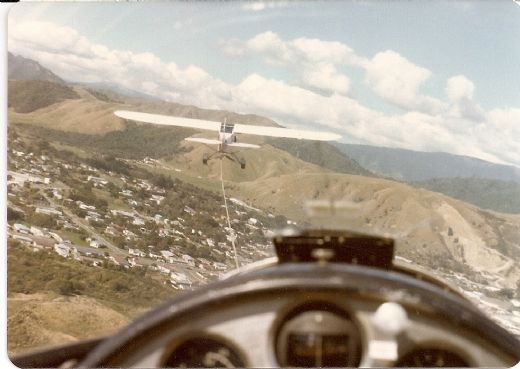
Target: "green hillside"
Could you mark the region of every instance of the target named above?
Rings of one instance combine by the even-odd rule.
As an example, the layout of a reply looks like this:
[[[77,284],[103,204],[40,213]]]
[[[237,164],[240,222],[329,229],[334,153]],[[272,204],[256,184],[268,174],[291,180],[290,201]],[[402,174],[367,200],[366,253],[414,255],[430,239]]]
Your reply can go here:
[[[100,268],[86,265],[76,261],[63,258],[54,253],[42,251],[34,253],[23,246],[19,246],[15,242],[10,244],[7,254],[8,278],[7,288],[8,294],[19,293],[29,294],[44,292],[52,292],[62,295],[81,295],[95,298],[124,314],[140,308],[149,308],[173,296],[175,291],[164,286],[147,275],[145,269],[128,271],[124,271],[115,266],[108,264]]]
[[[33,136],[50,141],[57,142],[66,145],[82,148],[90,152],[109,154],[124,158],[137,159],[141,159],[145,157],[151,157],[158,158],[182,152],[182,148],[178,145],[183,139],[193,134],[192,130],[180,128],[175,128],[138,124],[130,122],[125,124],[125,129],[118,131],[112,131],[105,134],[88,134],[66,131],[52,129],[34,125],[22,124],[16,125]]]
[[[339,150],[339,149],[328,143],[317,141],[309,141],[278,138],[268,138],[265,142],[279,149],[285,151],[302,160],[337,172],[344,173],[368,176],[374,176],[374,174],[364,168]]]
[[[12,108],[19,113],[28,113],[47,106],[69,99],[76,99],[80,96],[71,88],[62,84],[46,81],[22,81],[10,80],[8,83],[8,108]]]

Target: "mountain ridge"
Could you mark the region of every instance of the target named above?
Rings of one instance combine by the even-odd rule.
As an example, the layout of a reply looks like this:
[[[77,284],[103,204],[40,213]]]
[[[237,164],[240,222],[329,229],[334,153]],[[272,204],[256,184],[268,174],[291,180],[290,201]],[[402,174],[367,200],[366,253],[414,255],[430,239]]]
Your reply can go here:
[[[428,180],[434,178],[467,177],[475,177],[508,181],[520,182],[520,168],[510,165],[499,164],[472,157],[452,154],[443,152],[426,152],[395,148],[379,147],[367,145],[360,145],[336,143],[335,146],[367,169],[384,176],[407,182],[412,182]]]
[[[65,84],[64,80],[48,69],[42,66],[39,62],[8,52],[8,80],[36,80],[52,82],[61,84]]]

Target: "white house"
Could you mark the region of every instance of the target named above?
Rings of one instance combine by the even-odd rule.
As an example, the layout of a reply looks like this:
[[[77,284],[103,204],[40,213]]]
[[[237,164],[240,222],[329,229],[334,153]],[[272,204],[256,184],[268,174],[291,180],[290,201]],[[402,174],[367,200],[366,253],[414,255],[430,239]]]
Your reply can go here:
[[[160,251],[161,254],[164,259],[168,259],[168,258],[173,256],[174,254],[171,252],[167,250],[164,250]]]
[[[146,253],[138,249],[135,249],[129,248],[129,254],[132,255],[142,257],[146,257]]]
[[[63,198],[63,197],[58,190],[54,189],[52,192],[54,198],[59,199],[57,200],[62,200]]]
[[[96,210],[96,207],[91,205],[84,204],[84,203],[78,200],[78,201],[75,202],[77,203],[79,208],[83,210],[89,210],[91,211]]]
[[[185,274],[178,272],[172,271],[170,274],[170,278],[172,283],[177,284],[191,284],[189,280]]]
[[[66,244],[62,243],[57,243],[54,245],[54,249],[56,253],[63,257],[68,257],[70,253],[70,246]]]
[[[133,196],[133,192],[130,190],[123,190],[118,193],[120,194],[127,197],[131,197]]]
[[[103,243],[100,241],[95,239],[91,239],[93,240],[90,240],[89,245],[92,247],[99,248],[103,246]]]
[[[36,236],[44,237],[44,231],[38,228],[39,227],[31,226],[30,231],[30,233]]]
[[[63,241],[62,237],[57,234],[53,232],[49,232],[49,234],[52,238],[61,243],[62,241],[63,243]]]
[[[164,274],[168,274],[170,273],[170,269],[163,265],[157,265],[157,269],[160,273]]]
[[[53,208],[37,207],[35,211],[37,212],[35,213],[50,215],[62,215],[62,212],[59,210]]]
[[[35,244],[35,242],[30,238],[25,236],[17,235],[13,235],[13,239],[29,244]]]
[[[136,217],[135,216],[132,222],[132,224],[137,225],[144,225],[145,223],[145,221],[143,219]]]
[[[30,233],[30,229],[26,226],[22,224],[18,223],[15,223],[14,226],[15,231],[16,231],[23,234],[28,234]]]
[[[182,260],[189,264],[191,266],[195,266],[195,259],[192,257],[186,254],[183,254],[181,258],[182,258]]]
[[[130,218],[132,218],[135,216],[132,213],[121,210],[120,210],[113,209],[109,211],[113,214],[112,215],[116,216],[118,215]]]
[[[108,181],[104,179],[99,177],[91,176],[89,175],[87,178],[87,180],[94,183],[95,184],[101,185],[105,185],[108,184]]]

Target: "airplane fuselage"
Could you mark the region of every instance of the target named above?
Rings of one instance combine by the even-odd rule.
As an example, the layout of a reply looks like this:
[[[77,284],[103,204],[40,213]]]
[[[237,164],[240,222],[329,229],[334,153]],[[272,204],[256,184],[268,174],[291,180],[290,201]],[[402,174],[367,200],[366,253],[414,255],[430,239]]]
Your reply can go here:
[[[234,132],[234,124],[228,123],[223,122],[222,124],[221,122],[221,127],[219,133],[219,141],[221,141],[221,144],[219,146],[219,151],[224,151],[227,145],[233,143],[237,141],[236,136]]]

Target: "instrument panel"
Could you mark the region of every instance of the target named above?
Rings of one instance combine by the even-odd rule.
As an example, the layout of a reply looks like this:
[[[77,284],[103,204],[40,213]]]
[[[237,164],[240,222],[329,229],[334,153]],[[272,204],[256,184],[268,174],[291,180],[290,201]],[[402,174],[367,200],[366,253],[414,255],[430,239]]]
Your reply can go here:
[[[433,315],[426,307],[414,306],[404,303],[391,303],[394,310],[394,316],[386,310],[387,327],[381,325],[381,311],[388,307],[388,302],[356,294],[342,294],[322,292],[309,292],[278,295],[265,294],[249,296],[240,301],[229,301],[211,307],[211,311],[198,311],[169,327],[163,327],[161,334],[149,340],[146,346],[126,359],[122,366],[151,367],[364,367],[438,367],[509,366],[508,358],[498,351],[491,348],[484,339],[467,330],[452,325],[442,317]]]

